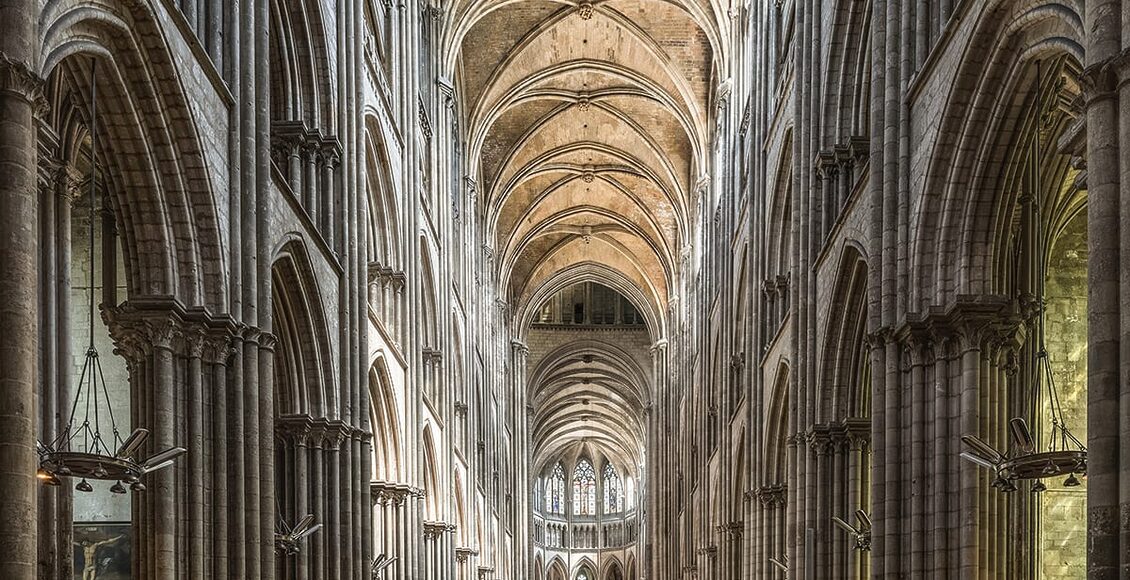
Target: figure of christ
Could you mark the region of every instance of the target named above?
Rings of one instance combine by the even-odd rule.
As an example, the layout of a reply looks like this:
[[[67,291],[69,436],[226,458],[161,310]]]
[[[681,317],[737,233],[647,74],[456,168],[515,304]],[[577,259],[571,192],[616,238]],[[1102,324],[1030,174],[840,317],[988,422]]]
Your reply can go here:
[[[91,542],[87,540],[74,543],[83,549],[83,567],[81,580],[97,580],[98,574],[98,565],[97,554],[100,549],[115,543],[125,536],[119,534],[118,536],[98,542]]]

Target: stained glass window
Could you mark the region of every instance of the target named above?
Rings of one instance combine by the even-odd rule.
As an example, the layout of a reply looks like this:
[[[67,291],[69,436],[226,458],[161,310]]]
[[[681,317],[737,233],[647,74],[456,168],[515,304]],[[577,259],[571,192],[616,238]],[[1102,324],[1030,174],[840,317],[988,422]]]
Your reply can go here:
[[[578,515],[596,515],[596,484],[595,471],[590,461],[582,458],[577,464],[573,480],[574,513]]]
[[[620,478],[617,471],[613,465],[609,463],[605,467],[603,473],[605,504],[605,513],[619,513],[624,510],[623,491]]]
[[[565,476],[563,467],[560,462],[555,467],[551,474],[545,483],[545,508],[548,513],[555,514],[562,514],[564,511]]]

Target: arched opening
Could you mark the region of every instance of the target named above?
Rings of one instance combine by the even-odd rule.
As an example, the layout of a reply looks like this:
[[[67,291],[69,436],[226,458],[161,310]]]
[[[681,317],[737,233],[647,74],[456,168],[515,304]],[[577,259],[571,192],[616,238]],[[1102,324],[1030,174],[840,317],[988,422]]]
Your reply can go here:
[[[425,428],[423,438],[422,458],[423,462],[423,473],[424,513],[425,521],[435,522],[440,519],[441,502],[440,497],[442,493],[436,461],[435,446],[432,433],[430,428]]]
[[[824,396],[820,403],[822,416],[826,418],[832,444],[829,451],[837,470],[824,485],[829,504],[835,507],[833,515],[855,526],[859,525],[856,511],[861,510],[869,514],[871,509],[871,398],[870,349],[866,339],[868,296],[868,266],[860,251],[855,246],[846,246],[841,255],[824,342],[824,354],[821,367]],[[830,562],[836,569],[846,570],[848,578],[861,579],[869,577],[870,563],[869,552],[857,549],[855,537],[832,524],[830,519],[823,523],[824,541],[832,546]]]
[[[400,480],[400,418],[396,397],[387,366],[387,360],[383,356],[374,362],[369,372],[370,411],[373,434],[372,448],[374,456],[372,477],[374,481],[395,482]]]
[[[336,134],[334,92],[331,88],[331,64],[328,59],[326,28],[322,4],[312,0],[270,0],[269,58],[270,77],[271,161],[283,179],[275,181],[280,190],[294,197],[318,232],[331,247],[340,236],[338,212],[341,202],[336,194],[342,150]]]
[[[336,404],[336,397],[328,386],[332,384],[332,368],[324,304],[321,298],[317,280],[302,243],[294,239],[283,246],[272,268],[272,311],[275,335],[278,341],[275,358],[276,400],[275,408],[280,416],[305,415],[315,418],[332,418]]]
[[[31,60],[32,77],[43,74],[43,109],[26,132],[39,172],[39,189],[20,192],[36,204],[21,226],[37,232],[38,281],[32,275],[24,282],[36,293],[38,324],[29,329],[39,337],[37,399],[20,412],[26,417],[38,411],[38,440],[51,445],[67,428],[88,354],[102,368],[96,396],[91,399],[90,372],[85,376],[84,403],[76,408],[73,434],[86,419],[113,453],[134,428],[149,429],[151,436],[134,457],[191,441],[203,447],[205,408],[225,391],[210,375],[220,351],[196,332],[213,320],[206,310],[222,304],[226,286],[216,259],[219,249],[212,192],[181,87],[166,76],[154,76],[150,62],[169,58],[155,22],[139,14],[128,29],[87,6],[58,6],[41,16],[40,60]],[[185,477],[184,462],[147,478],[145,484],[168,491],[152,501],[132,501],[128,495],[109,492],[113,483],[87,482],[93,487],[40,495],[38,534],[40,575],[54,577],[99,573],[130,575],[137,555],[154,547],[153,527],[169,530],[175,495],[193,502],[208,470],[198,455],[190,459],[196,472]],[[180,371],[177,384],[157,374],[157,363]],[[119,436],[112,435],[110,410]],[[146,112],[130,105],[145,102]],[[8,135],[22,131],[12,124]]]
[[[625,580],[623,571],[618,561],[614,561],[605,568],[604,580]]]
[[[547,580],[569,580],[568,572],[563,562],[559,559],[555,559],[551,562],[547,576]]]
[[[591,460],[583,457],[576,465],[573,471],[572,486],[573,492],[572,496],[573,514],[580,516],[595,516],[597,512],[597,505],[596,474]]]
[[[761,546],[757,563],[763,576],[774,580],[783,579],[782,571],[772,564],[770,560],[784,561],[788,554],[788,536],[786,506],[789,463],[789,446],[788,441],[790,368],[782,362],[778,364],[768,402],[764,439],[766,443],[762,458],[765,466],[766,479],[754,490],[761,509],[762,524],[768,530],[765,543]]]
[[[631,301],[612,288],[595,282],[582,282],[564,288],[543,303],[533,321],[534,325],[595,325],[599,326],[614,325],[640,327],[647,323]]]
[[[336,397],[331,394],[333,382],[332,364],[328,350],[328,332],[319,288],[303,244],[298,240],[291,240],[282,246],[271,270],[272,317],[277,344],[274,357],[275,455],[274,459],[277,519],[290,527],[309,515],[328,529],[332,515],[324,489],[333,482],[333,460],[348,437],[344,425],[333,421],[336,417]],[[276,551],[276,574],[282,580],[310,577],[324,572],[319,568],[327,552],[326,535],[315,533],[305,539],[302,550],[296,556]]]

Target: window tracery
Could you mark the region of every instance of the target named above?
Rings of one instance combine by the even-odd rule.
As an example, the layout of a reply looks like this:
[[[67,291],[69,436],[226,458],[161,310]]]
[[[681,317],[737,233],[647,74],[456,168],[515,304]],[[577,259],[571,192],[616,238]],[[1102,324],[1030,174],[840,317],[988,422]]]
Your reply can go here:
[[[603,473],[605,513],[614,514],[624,511],[623,491],[620,477],[615,467],[610,463],[605,465]]]
[[[565,476],[563,467],[559,461],[545,483],[545,509],[547,513],[554,514],[563,514],[564,510]]]
[[[596,515],[596,482],[595,471],[591,462],[587,459],[581,459],[577,464],[573,479],[573,489],[574,511],[575,515]]]

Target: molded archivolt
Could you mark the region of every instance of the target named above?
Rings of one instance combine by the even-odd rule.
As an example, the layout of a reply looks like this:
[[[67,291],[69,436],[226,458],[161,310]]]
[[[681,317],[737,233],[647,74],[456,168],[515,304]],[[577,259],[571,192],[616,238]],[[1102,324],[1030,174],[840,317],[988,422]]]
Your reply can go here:
[[[547,576],[547,580],[570,580],[568,569],[560,557],[555,557],[550,563]]]
[[[789,397],[790,367],[783,362],[778,365],[768,398],[769,402],[766,411],[764,438],[766,444],[763,459],[765,467],[765,472],[776,478],[774,483],[785,482],[786,466],[787,439],[789,431]]]
[[[1034,97],[1039,93],[1049,100],[1080,93],[1078,78],[1082,67],[1084,33],[1082,16],[1068,4],[1032,0],[1016,3],[1001,3],[978,19],[965,54],[977,55],[959,64],[940,124],[938,143],[930,153],[924,191],[930,192],[910,212],[918,217],[911,235],[911,290],[921,309],[941,302],[949,295],[1002,293],[1008,282],[1010,220],[1024,186],[1020,169],[1029,164],[1024,159],[1037,132]],[[1058,137],[1068,128],[1063,117],[1078,113],[1062,112],[1054,127],[1043,127],[1047,134],[1044,158],[1035,163],[1044,170],[1046,184],[1062,184],[1070,157],[1055,150]],[[1044,76],[1045,88],[1037,91],[1037,61]],[[1062,87],[1050,86],[1063,81]]]
[[[817,421],[837,421],[850,417],[870,416],[866,412],[870,407],[870,386],[860,383],[869,353],[864,341],[868,322],[867,313],[868,266],[860,251],[855,246],[845,246],[836,278],[837,282],[828,311],[820,370],[821,398]]]
[[[404,235],[400,223],[400,209],[391,178],[386,147],[381,137],[382,131],[376,118],[371,115],[365,115],[365,142],[366,182],[369,189],[369,227],[367,232],[370,260],[386,268],[401,269],[403,260],[403,251],[401,246]]]
[[[272,295],[274,332],[279,341],[276,356],[276,408],[279,415],[307,415],[317,418],[336,418],[340,412],[337,401],[328,330],[324,314],[326,310],[304,247],[300,241],[294,239],[283,246],[272,268]]]
[[[48,80],[52,108],[47,125],[57,131],[68,130],[59,124],[76,103],[63,102],[73,90],[85,124],[90,91],[91,58],[98,62],[99,161],[108,179],[129,277],[129,296],[174,296],[187,306],[201,305],[218,311],[226,309],[228,286],[217,208],[219,200],[213,189],[198,133],[173,59],[156,22],[148,14],[131,11],[113,2],[78,3],[52,0],[44,7],[41,22],[40,74]]]
[[[332,77],[326,44],[326,26],[321,3],[316,0],[271,0],[270,46],[271,58],[271,103],[272,117],[277,120],[302,121],[312,128],[328,129],[334,126],[336,109],[334,105],[330,81]]]
[[[600,578],[603,580],[626,580],[622,567],[618,558],[613,556],[604,564]]]
[[[390,376],[386,358],[382,356],[377,359],[370,368],[369,377],[370,403],[370,416],[373,433],[372,446],[374,458],[372,480],[384,482],[399,482],[403,480],[403,475],[401,460],[401,436],[400,413],[394,385]]]
[[[440,495],[445,488],[441,487],[440,476],[438,469],[435,447],[431,425],[427,425],[424,429],[422,438],[423,444],[422,448],[423,476],[423,490],[425,495],[424,504],[424,515],[425,521],[437,521],[441,519],[441,503]]]
[[[850,138],[868,136],[870,131],[871,17],[872,9],[870,0],[842,0],[836,3],[841,9],[833,11],[834,24],[832,28],[831,53],[827,60],[822,114],[827,127],[833,127],[835,131],[829,131],[840,145]]]

